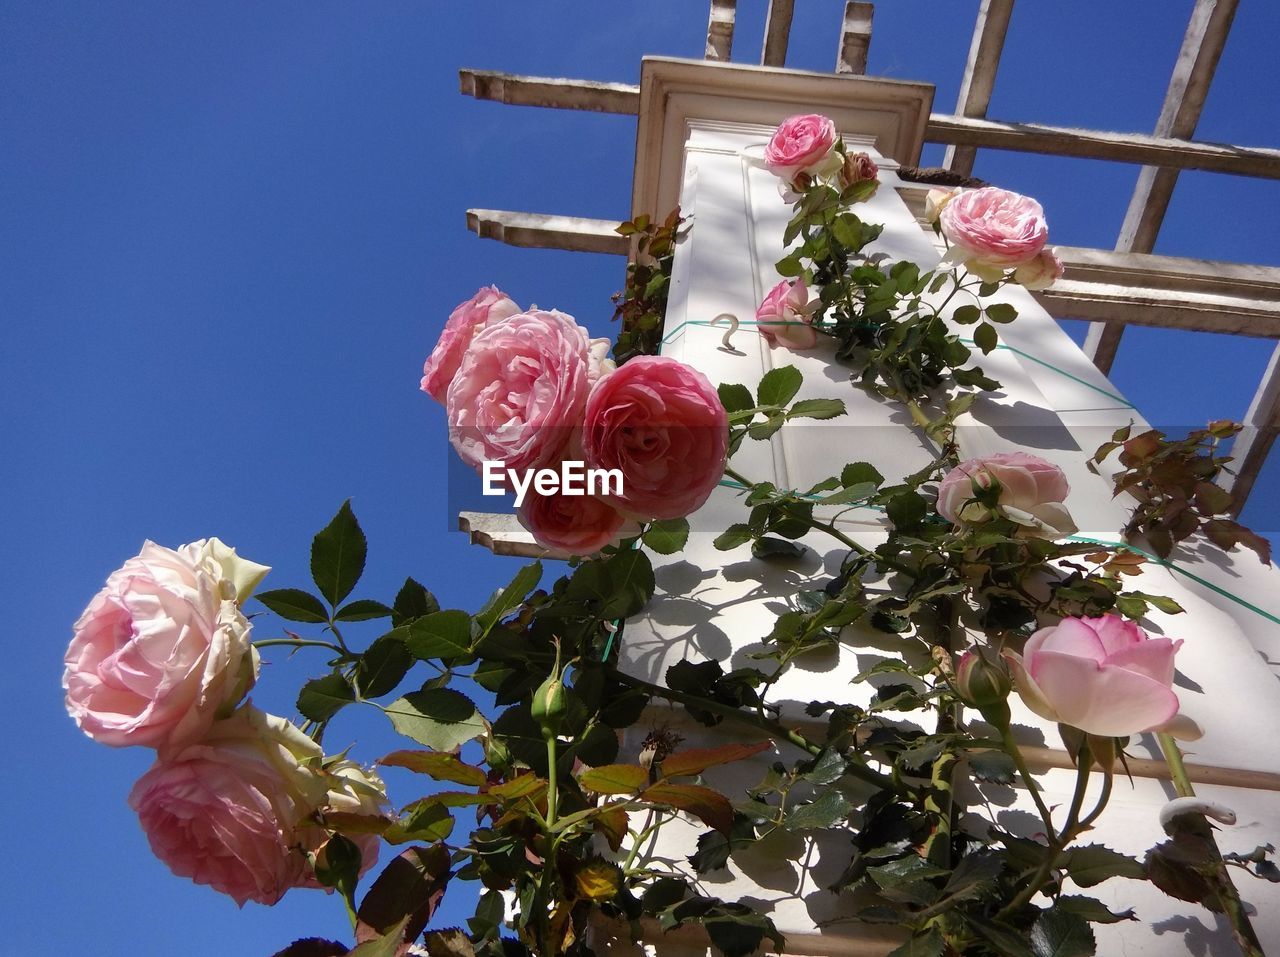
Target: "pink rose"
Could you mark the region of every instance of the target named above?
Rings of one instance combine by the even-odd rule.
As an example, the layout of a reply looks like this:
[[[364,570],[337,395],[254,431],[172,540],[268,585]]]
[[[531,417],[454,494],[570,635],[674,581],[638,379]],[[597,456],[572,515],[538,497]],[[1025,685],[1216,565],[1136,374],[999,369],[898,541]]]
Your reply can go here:
[[[219,712],[229,712],[257,678],[257,657],[250,644],[250,625],[236,604],[266,572],[265,567],[240,559],[217,539],[189,544],[176,551],[146,541],[140,553],[113,573],[74,626],[74,636],[65,655],[64,685],[68,713],[89,737],[112,746],[141,745],[158,748],[181,745],[202,736]]]
[[[773,173],[785,179],[793,179],[800,173],[813,172],[822,167],[832,154],[837,140],[835,125],[829,117],[813,114],[790,117],[782,122],[770,139],[764,150],[765,165]]]
[[[555,463],[568,442],[573,428],[580,424],[590,384],[590,341],[585,330],[571,317],[556,311],[536,310],[516,315],[477,334],[448,390],[446,402],[450,441],[462,459],[477,469],[486,460],[504,463],[507,469],[525,470]]]
[[[942,207],[938,217],[942,232],[952,246],[951,257],[988,280],[1006,270],[1029,262],[1037,257],[1047,241],[1048,229],[1041,206],[1034,199],[993,187],[961,190]]]
[[[1074,726],[1090,734],[1107,737],[1121,737],[1160,727],[1175,718],[1180,702],[1172,689],[1175,655],[1183,641],[1149,637],[1140,627],[1114,614],[1096,618],[1067,618],[1057,625],[1037,630],[1027,641],[1022,655],[1008,654],[1020,696],[1031,711],[1047,719]]]
[[[1017,267],[1014,272],[1013,281],[1030,290],[1038,290],[1047,289],[1064,274],[1064,266],[1054,250],[1046,247],[1032,260]]]
[[[868,154],[864,152],[849,153],[845,158],[838,176],[838,184],[842,190],[857,183],[863,182],[878,181],[878,167]],[[877,191],[873,189],[862,198],[867,200]]]
[[[307,820],[326,803],[327,785],[317,770],[323,757],[318,745],[289,722],[245,705],[229,718],[215,723],[204,740],[164,756],[134,785],[128,803],[137,812],[153,852],[175,874],[212,887],[243,904],[250,899],[268,905],[277,902],[289,888],[308,884],[312,872],[300,845]]]
[[[582,439],[587,467],[621,470],[623,477],[623,494],[605,499],[625,514],[647,519],[668,519],[688,515],[704,503],[723,474],[728,440],[728,418],[715,390],[701,373],[671,357],[641,356],[632,359],[596,384],[587,403]]]
[[[421,389],[443,404],[450,383],[456,374],[476,332],[488,326],[506,319],[520,312],[519,306],[494,286],[482,288],[471,298],[457,306],[450,315],[433,351],[424,364],[424,374],[421,381]]]
[[[816,345],[818,336],[810,323],[808,290],[802,279],[782,281],[766,294],[756,313],[759,332],[769,344],[771,349],[780,345],[797,350],[811,349]]]
[[[535,540],[545,548],[571,555],[586,556],[595,554],[607,545],[614,544],[627,534],[638,534],[640,526],[624,517],[602,499],[591,495],[571,496],[558,493],[542,495],[530,488],[517,512],[519,523],[534,535]]]
[[[948,473],[939,485],[937,509],[939,514],[954,524],[981,524],[998,515],[1025,527],[1035,537],[1058,538],[1075,533],[1076,527],[1063,503],[1070,489],[1064,472],[1052,463],[1031,454],[1015,452],[996,454],[964,461]]]

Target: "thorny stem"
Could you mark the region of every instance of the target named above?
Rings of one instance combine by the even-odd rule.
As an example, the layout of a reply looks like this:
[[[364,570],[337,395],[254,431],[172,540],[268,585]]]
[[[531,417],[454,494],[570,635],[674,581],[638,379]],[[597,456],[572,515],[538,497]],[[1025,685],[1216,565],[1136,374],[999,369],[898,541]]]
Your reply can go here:
[[[320,640],[296,638],[274,638],[252,641],[253,647],[262,648],[274,646],[286,646],[295,648],[308,647],[322,647],[343,655],[348,653],[345,649],[335,644]]]
[[[1009,722],[1005,721],[998,729],[1006,752],[1010,755],[1035,803],[1046,828],[1046,835],[1052,840],[1055,832],[1051,814],[1042,797],[1024,757],[1014,737]]]
[[[1209,826],[1206,821],[1203,833],[1217,868],[1215,889],[1231,928],[1233,938],[1245,957],[1265,957],[1263,949],[1236,888]],[[1184,763],[1182,752],[1173,736],[1165,732],[1157,733],[1157,738],[1166,760],[1175,790],[1180,797],[1192,797],[1195,792]]]

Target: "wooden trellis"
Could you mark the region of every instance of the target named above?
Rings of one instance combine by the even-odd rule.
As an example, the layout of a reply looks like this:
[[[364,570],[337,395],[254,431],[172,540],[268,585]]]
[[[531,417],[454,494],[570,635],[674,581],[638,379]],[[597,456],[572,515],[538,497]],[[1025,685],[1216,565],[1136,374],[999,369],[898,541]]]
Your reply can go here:
[[[1091,320],[1085,351],[1102,372],[1110,371],[1126,325],[1145,325],[1280,340],[1280,268],[1151,254],[1181,169],[1188,169],[1280,180],[1280,149],[1203,142],[1192,139],[1239,0],[1196,0],[1156,127],[1151,134],[1077,129],[988,119],[987,114],[1014,0],[981,0],[955,113],[929,115],[924,140],[946,145],[945,167],[968,176],[979,148],[1074,157],[1141,165],[1139,177],[1114,249],[1062,248],[1065,278],[1036,297],[1054,317]],[[641,90],[637,85],[527,76],[463,69],[460,74],[462,93],[503,103],[625,114],[638,113]],[[626,255],[628,242],[613,231],[617,222],[524,212],[472,209],[467,214],[469,227],[479,235],[518,245]],[[1280,430],[1280,349],[1278,345],[1256,392],[1235,445],[1237,475],[1228,479],[1242,509]],[[864,74],[871,35],[873,4],[847,2],[833,69],[837,73]],[[784,69],[795,0],[770,0],[760,58],[761,66]],[[705,59],[729,61],[734,39],[736,0],[710,0]]]

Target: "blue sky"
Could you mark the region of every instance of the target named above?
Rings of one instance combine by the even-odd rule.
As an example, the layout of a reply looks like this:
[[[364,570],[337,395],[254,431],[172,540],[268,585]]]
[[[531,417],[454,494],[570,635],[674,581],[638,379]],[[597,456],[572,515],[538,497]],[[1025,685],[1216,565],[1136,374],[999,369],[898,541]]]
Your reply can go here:
[[[0,312],[9,336],[0,354],[6,571],[0,582],[8,617],[9,675],[1,701],[11,761],[3,808],[9,831],[0,893],[10,914],[4,947],[14,953],[268,955],[298,935],[344,933],[340,904],[315,892],[296,892],[275,908],[245,907],[171,876],[151,855],[124,798],[149,753],[101,748],[82,738],[64,714],[57,680],[71,624],[105,577],[148,537],[170,546],[214,534],[274,569],[271,586],[303,584],[310,537],[349,496],[370,538],[370,569],[358,595],[388,600],[407,573],[427,583],[447,606],[474,608],[512,569],[453,533],[444,500],[447,450],[441,410],[416,390],[421,363],[451,307],[491,281],[522,302],[563,309],[604,335],[623,266],[615,257],[507,248],[467,234],[463,212],[470,206],[620,218],[628,212],[635,119],[479,104],[456,93],[459,66],[635,82],[643,53],[701,56],[707,4],[688,0],[643,3],[244,2],[198,4],[0,1]],[[1192,1],[1082,2],[1024,4],[1016,10],[990,113],[999,118],[1141,131],[1153,126]],[[1131,329],[1114,372],[1117,383],[1152,421],[1185,426],[1243,414],[1271,347],[1257,340]],[[1276,265],[1277,184],[1197,173],[1182,176],[1157,252]],[[975,173],[1043,201],[1056,243],[1108,247],[1115,241],[1136,168],[983,151]],[[1200,127],[1202,139],[1277,147],[1280,107],[1273,38],[1280,34],[1280,6],[1253,1],[1242,5]],[[978,2],[895,0],[878,5],[869,73],[937,83],[936,110],[952,110]],[[798,3],[789,66],[831,69],[843,5],[837,0]],[[254,701],[288,715],[298,685],[322,663],[270,655]],[[366,760],[393,746],[377,714],[345,716],[326,743],[358,741]],[[1280,462],[1271,463],[1245,518],[1260,529],[1278,529]],[[765,2],[741,0],[735,60],[758,58]],[[462,918],[462,892],[446,920]]]

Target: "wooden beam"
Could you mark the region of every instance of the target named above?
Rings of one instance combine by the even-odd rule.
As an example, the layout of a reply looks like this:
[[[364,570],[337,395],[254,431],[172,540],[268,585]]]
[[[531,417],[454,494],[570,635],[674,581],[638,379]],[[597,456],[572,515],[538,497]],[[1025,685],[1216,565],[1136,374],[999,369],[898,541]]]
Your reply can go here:
[[[1164,166],[1179,169],[1193,169],[1280,180],[1280,149],[1226,145],[1140,134],[1087,130],[1032,124],[1019,124],[943,114],[932,114],[926,129],[926,139],[931,142]],[[638,110],[640,89],[637,85],[527,76],[465,69],[460,71],[462,93],[485,99],[512,104],[618,113],[634,115]]]
[[[1224,483],[1235,497],[1234,512],[1237,517],[1245,505],[1280,431],[1280,345],[1277,345],[1243,421],[1244,429],[1235,439],[1232,450],[1236,474]]]
[[[926,127],[925,139],[932,142],[1153,165],[1179,169],[1193,169],[1280,180],[1280,149],[1237,146],[1142,134],[1086,130],[1035,124],[1013,123],[933,113]]]
[[[620,222],[607,220],[500,210],[470,209],[466,213],[468,228],[479,236],[519,247],[560,249],[572,251],[627,255],[629,251],[629,240],[615,231]]]
[[[1207,94],[1235,15],[1238,0],[1197,0],[1179,53],[1154,132],[1156,136],[1190,138],[1195,132]],[[1140,171],[1116,245],[1119,251],[1149,252],[1153,249],[1178,177],[1178,170],[1145,165]],[[1085,352],[1104,373],[1110,370],[1122,338],[1123,326],[1110,324],[1091,326],[1085,345]]]
[[[846,4],[835,70],[836,74],[851,74],[864,75],[866,71],[874,11],[873,3],[850,0]]]
[[[1074,281],[1063,278],[1049,289],[1033,294],[1056,317],[1175,328],[1192,331],[1253,336],[1267,338],[1280,338],[1280,303],[1235,296],[1112,284]]]
[[[514,514],[461,511],[458,517],[459,529],[469,535],[470,542],[486,548],[495,554],[525,558],[564,557],[549,552],[536,543],[531,533],[522,527]]]
[[[507,74],[502,72],[465,69],[459,71],[461,93],[477,98],[511,104],[634,115],[639,111],[639,85]]]
[[[990,102],[995,78],[1006,36],[1014,0],[982,0],[969,51],[958,99],[956,114],[967,117],[985,117]],[[976,147],[953,145],[947,147],[943,164],[947,168],[967,176],[972,174],[976,153]]]
[[[713,61],[728,62],[731,58],[736,12],[736,0],[711,0],[704,58]]]
[[[789,37],[794,11],[794,0],[770,0],[766,20],[761,58],[761,65],[780,67],[784,66],[789,42]]]

